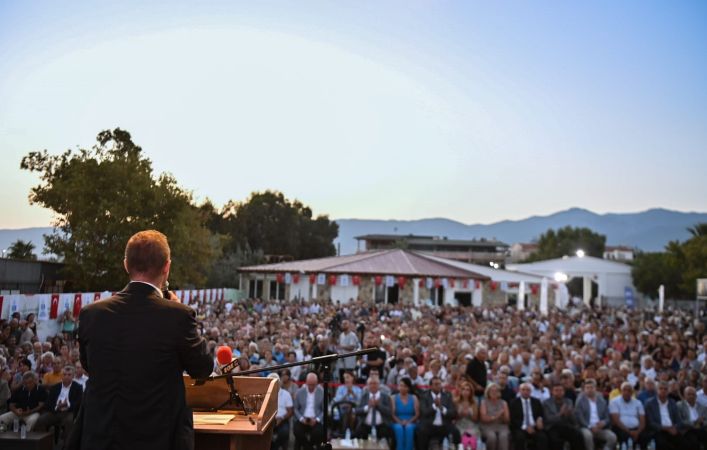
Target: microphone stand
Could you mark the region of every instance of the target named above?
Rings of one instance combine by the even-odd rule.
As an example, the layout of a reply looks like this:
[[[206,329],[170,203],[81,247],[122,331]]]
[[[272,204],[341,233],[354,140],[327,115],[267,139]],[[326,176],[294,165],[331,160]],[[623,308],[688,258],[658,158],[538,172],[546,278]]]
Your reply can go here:
[[[332,448],[328,435],[328,411],[329,397],[328,390],[332,365],[336,360],[344,358],[369,354],[377,351],[377,348],[369,348],[353,352],[337,354],[330,354],[317,357],[304,361],[271,366],[265,368],[253,369],[235,373],[230,373],[214,376],[204,379],[195,379],[194,385],[201,385],[208,381],[225,378],[231,391],[231,397],[222,406],[232,402],[237,404],[240,403],[247,415],[248,413],[234,386],[232,376],[245,376],[265,372],[274,372],[290,367],[313,364],[319,367],[323,374],[322,380],[323,386],[323,419],[322,423],[324,440],[319,447],[322,450],[331,450]]]

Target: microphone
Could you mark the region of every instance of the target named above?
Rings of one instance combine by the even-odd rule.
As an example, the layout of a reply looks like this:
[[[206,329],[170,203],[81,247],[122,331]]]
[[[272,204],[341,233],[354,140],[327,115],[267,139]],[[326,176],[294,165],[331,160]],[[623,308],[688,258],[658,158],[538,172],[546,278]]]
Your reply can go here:
[[[231,348],[227,346],[221,346],[217,348],[216,353],[217,361],[221,366],[220,368],[222,373],[225,374],[232,372],[236,367],[239,367],[238,359],[234,359]]]

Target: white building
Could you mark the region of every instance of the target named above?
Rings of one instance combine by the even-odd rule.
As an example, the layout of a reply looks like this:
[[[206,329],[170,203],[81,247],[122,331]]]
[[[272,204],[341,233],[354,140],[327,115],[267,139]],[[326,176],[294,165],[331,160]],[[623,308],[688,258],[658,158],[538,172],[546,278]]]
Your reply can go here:
[[[509,270],[514,270],[550,278],[559,281],[567,281],[577,277],[583,278],[583,300],[586,304],[590,303],[592,292],[592,283],[597,283],[598,293],[597,304],[607,303],[616,306],[626,305],[626,297],[634,297],[636,290],[632,283],[631,266],[621,263],[588,256],[574,256],[523,264],[510,264],[505,267]],[[631,291],[627,295],[627,290]]]

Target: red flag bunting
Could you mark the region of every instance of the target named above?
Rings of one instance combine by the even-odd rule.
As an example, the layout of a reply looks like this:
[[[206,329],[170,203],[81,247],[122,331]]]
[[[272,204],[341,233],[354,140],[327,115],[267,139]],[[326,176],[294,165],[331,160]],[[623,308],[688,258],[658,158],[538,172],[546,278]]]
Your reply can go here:
[[[279,285],[280,284],[284,282],[284,274],[280,273],[276,274],[276,281]]]
[[[315,284],[316,280],[316,275],[314,274],[310,274],[309,277],[309,283],[311,284]]]
[[[101,293],[97,292],[95,292],[93,298],[94,302],[99,301],[101,297]]]
[[[52,294],[51,297],[50,315],[50,319],[56,319],[58,315],[59,301],[59,294]]]
[[[298,284],[300,280],[300,275],[298,274],[294,274],[292,277],[293,284]]]
[[[498,286],[498,283],[494,281],[491,281],[489,284],[490,289],[492,292],[496,290]]]
[[[406,278],[403,276],[399,276],[397,280],[397,283],[400,288],[404,287],[406,283]]]
[[[536,284],[531,284],[530,287],[532,295],[537,295],[538,293],[539,286]]]
[[[335,275],[330,275],[329,278],[329,285],[333,286],[336,285],[337,281],[337,276]]]
[[[377,276],[375,276],[374,279],[376,285],[379,286],[381,285],[383,281],[383,277],[379,275]]]
[[[437,278],[434,279],[434,284],[435,288],[439,288],[442,284],[441,279]]]
[[[465,279],[463,280],[462,281],[462,287],[463,289],[467,289],[469,286],[469,280]]]
[[[356,286],[360,285],[360,277],[356,275],[355,274],[352,278],[352,284]]]
[[[73,312],[74,317],[78,317],[80,313],[80,311],[82,307],[82,297],[81,293],[77,293],[74,295]]]

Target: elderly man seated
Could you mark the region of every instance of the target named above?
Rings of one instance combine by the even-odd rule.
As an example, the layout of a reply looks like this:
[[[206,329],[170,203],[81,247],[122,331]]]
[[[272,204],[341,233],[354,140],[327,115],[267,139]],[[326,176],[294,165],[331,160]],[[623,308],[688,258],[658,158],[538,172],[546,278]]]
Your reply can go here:
[[[650,435],[646,427],[645,411],[642,403],[634,397],[634,390],[633,385],[629,382],[624,382],[621,386],[621,395],[612,400],[609,404],[609,411],[611,418],[613,432],[616,434],[618,442],[622,444],[626,443],[630,440],[634,445],[639,444],[642,449],[646,449],[650,438]]]
[[[295,450],[302,448],[306,450],[311,450],[318,447],[323,437],[323,427],[322,423],[324,411],[323,410],[323,390],[318,384],[318,377],[316,373],[310,372],[306,377],[306,384],[297,391],[294,401],[294,414],[296,419],[294,424]]]
[[[26,423],[27,431],[31,431],[39,418],[40,412],[47,400],[47,393],[45,389],[38,384],[36,373],[31,371],[23,373],[23,385],[13,392],[9,402],[9,412],[0,415],[0,422],[10,427],[16,419]]]
[[[376,428],[376,437],[388,439],[391,435],[390,425],[392,421],[391,416],[391,400],[390,396],[380,390],[380,381],[378,377],[369,377],[367,381],[367,388],[363,393],[355,410],[356,414],[359,418],[359,424],[354,435],[358,438],[368,439],[374,427]]]
[[[684,391],[684,400],[678,403],[678,413],[685,429],[684,434],[685,439],[689,444],[689,448],[703,448],[707,448],[707,408],[697,402],[697,390],[693,387],[686,387]]]

